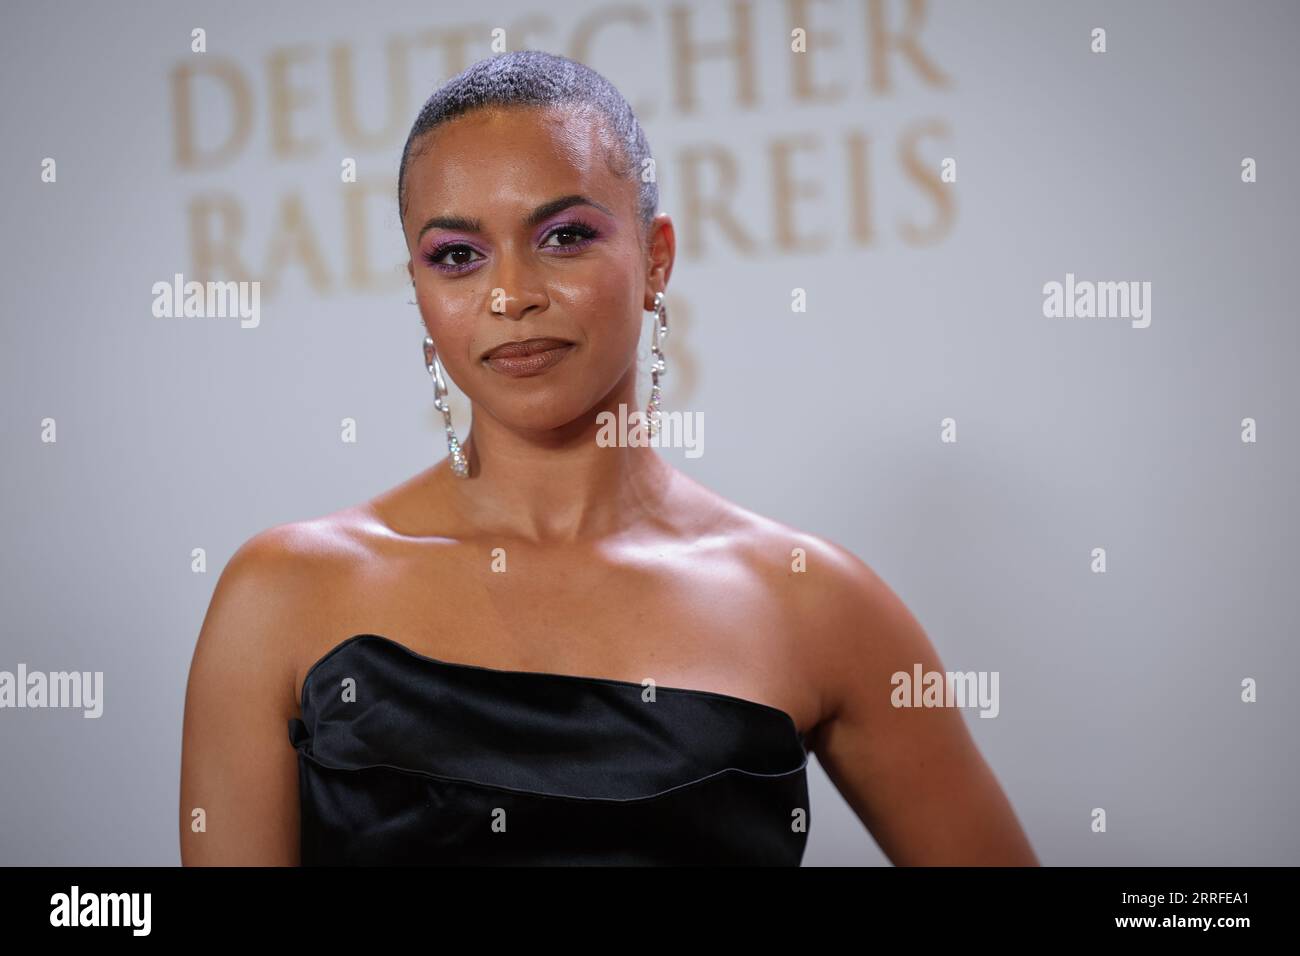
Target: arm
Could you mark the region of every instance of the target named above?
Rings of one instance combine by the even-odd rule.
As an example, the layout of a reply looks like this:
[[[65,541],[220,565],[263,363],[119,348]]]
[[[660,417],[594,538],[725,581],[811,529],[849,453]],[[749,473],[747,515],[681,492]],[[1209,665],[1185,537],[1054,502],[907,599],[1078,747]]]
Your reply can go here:
[[[972,740],[960,707],[893,707],[891,675],[902,670],[910,675],[918,662],[924,672],[945,670],[920,624],[890,588],[857,557],[833,544],[822,555],[834,582],[826,601],[831,613],[819,650],[830,715],[815,730],[810,744],[828,775],[894,865],[1040,865],[1009,802]]]
[[[284,598],[276,593],[287,586],[293,572],[283,530],[272,529],[247,541],[233,556],[220,577],[200,633],[191,666],[185,704],[180,785],[180,844],[182,865],[298,865],[299,857],[297,754],[288,740],[288,720],[298,712],[293,695],[294,675],[288,652],[292,624]],[[206,832],[193,832],[195,807],[205,811]]]

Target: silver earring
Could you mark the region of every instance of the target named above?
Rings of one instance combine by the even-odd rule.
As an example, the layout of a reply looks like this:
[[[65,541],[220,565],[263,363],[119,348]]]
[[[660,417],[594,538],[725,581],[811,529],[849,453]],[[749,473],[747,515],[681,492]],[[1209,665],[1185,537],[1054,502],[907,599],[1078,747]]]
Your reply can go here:
[[[654,361],[651,367],[652,384],[650,397],[646,412],[650,436],[657,434],[660,426],[661,404],[661,390],[659,382],[661,376],[667,372],[662,346],[663,340],[668,335],[667,312],[664,302],[665,297],[663,292],[656,292],[654,300],[654,328],[652,334],[652,353]]]
[[[424,339],[424,353],[426,367],[433,380],[435,397],[435,408],[443,414],[452,471],[457,477],[467,478],[469,473],[468,464],[452,424],[449,406],[447,399],[448,392],[442,368],[432,338],[426,335]]]

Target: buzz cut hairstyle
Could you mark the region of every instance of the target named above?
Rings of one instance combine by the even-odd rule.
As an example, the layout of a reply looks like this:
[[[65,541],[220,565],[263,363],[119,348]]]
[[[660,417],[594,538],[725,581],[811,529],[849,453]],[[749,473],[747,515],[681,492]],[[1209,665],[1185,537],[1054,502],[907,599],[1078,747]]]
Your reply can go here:
[[[647,233],[659,206],[657,176],[646,178],[641,171],[654,165],[648,139],[627,100],[608,80],[587,66],[562,56],[533,49],[504,53],[477,62],[438,88],[423,105],[406,140],[399,167],[398,186],[399,218],[404,221],[407,203],[406,172],[409,162],[429,148],[415,146],[422,136],[455,118],[480,109],[519,107],[572,107],[589,115],[596,114],[615,143],[606,159],[615,175],[634,180],[638,188],[638,211],[643,235]]]

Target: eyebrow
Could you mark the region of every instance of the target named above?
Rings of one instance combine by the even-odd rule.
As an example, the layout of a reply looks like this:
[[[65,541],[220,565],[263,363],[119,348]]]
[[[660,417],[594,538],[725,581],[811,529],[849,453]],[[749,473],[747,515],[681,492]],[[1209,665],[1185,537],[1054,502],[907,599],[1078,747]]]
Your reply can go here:
[[[551,200],[537,207],[523,219],[523,226],[532,228],[558,212],[576,205],[589,205],[612,217],[613,213],[600,202],[580,194],[573,194]],[[417,240],[431,228],[442,228],[450,230],[473,232],[483,232],[481,220],[459,216],[436,216],[429,219],[422,227],[417,236]]]

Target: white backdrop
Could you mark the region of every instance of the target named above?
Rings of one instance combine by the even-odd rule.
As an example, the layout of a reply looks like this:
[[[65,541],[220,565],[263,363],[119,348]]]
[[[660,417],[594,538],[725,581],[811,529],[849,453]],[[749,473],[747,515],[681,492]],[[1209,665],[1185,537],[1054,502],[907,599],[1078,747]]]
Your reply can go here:
[[[330,512],[392,486],[443,455],[392,192],[401,148],[419,105],[436,86],[490,50],[492,28],[505,28],[508,45],[574,55],[609,77],[639,110],[657,160],[663,204],[679,228],[664,407],[704,413],[704,455],[663,450],[683,470],[741,504],[850,547],[890,583],[926,627],[948,669],[999,672],[1000,714],[967,720],[1045,864],[1297,864],[1296,668],[1296,328],[1293,290],[1297,181],[1284,165],[1296,156],[1297,6],[1286,3],[925,3],[831,0],[807,4],[808,54],[790,52],[793,3],[399,3],[6,5],[0,43],[3,102],[3,548],[0,668],[104,671],[104,714],[0,709],[0,863],[175,864],[181,713],[190,654],[218,573],[238,544],[267,526]],[[261,321],[154,317],[152,287],[175,276],[261,280]],[[808,865],[887,862],[814,761]],[[1151,322],[1044,316],[1044,284],[1078,280],[1151,283]],[[358,420],[357,443],[339,441],[341,418]],[[358,183],[339,182],[344,158],[357,160]],[[207,53],[191,52],[192,29],[205,30]],[[1106,809],[1107,832],[1092,832],[1093,808]],[[1091,52],[1095,27],[1106,29],[1106,53]],[[1257,161],[1257,182],[1241,181],[1245,157]],[[793,289],[806,290],[807,312],[791,311]],[[1245,680],[1258,680],[1258,701],[1242,702]],[[192,571],[192,549],[205,549],[206,572]]]

